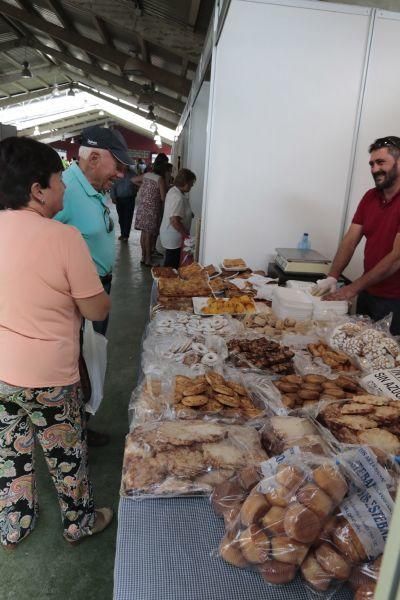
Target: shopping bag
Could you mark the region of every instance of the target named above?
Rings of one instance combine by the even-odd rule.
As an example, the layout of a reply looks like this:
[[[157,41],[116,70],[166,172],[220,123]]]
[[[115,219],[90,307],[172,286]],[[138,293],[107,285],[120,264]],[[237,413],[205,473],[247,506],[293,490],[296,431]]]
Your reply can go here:
[[[187,266],[193,263],[194,261],[195,239],[190,236],[186,236],[182,238],[180,261],[180,266]]]
[[[91,321],[85,320],[83,336],[83,342],[82,353],[86,364],[91,386],[91,394],[90,399],[85,406],[85,410],[91,414],[95,414],[101,403],[103,396],[103,391],[107,362],[107,346],[108,342],[106,337],[96,332]]]

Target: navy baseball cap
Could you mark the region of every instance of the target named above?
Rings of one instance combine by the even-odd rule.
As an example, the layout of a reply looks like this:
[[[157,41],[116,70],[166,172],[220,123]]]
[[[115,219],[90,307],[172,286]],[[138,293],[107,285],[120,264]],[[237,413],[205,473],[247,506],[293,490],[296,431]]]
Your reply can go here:
[[[128,148],[124,138],[120,132],[115,130],[115,131],[108,128],[97,126],[91,126],[83,130],[81,134],[81,146],[92,148],[105,149],[110,151],[116,159],[125,165],[132,165],[132,160],[128,153]]]

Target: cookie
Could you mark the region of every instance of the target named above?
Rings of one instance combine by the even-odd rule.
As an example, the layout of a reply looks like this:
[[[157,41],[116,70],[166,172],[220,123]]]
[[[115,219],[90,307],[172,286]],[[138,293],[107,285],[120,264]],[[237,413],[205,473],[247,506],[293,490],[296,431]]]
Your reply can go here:
[[[194,407],[206,405],[209,401],[209,398],[205,395],[191,395],[183,397],[183,398],[181,402],[186,406],[190,407]]]
[[[195,396],[206,393],[207,387],[207,383],[203,382],[201,383],[197,383],[193,385],[189,385],[184,388],[182,392],[184,397],[189,396]]]
[[[238,396],[229,396],[222,394],[215,394],[213,398],[222,404],[230,407],[237,408],[240,406],[240,400]]]
[[[362,415],[369,414],[374,412],[374,407],[370,405],[357,403],[358,402],[352,402],[343,405],[340,412],[344,415]]]
[[[219,384],[224,386],[225,381],[223,377],[219,374],[214,372],[208,372],[210,373],[206,373],[205,378],[206,382],[212,387]]]
[[[379,396],[371,395],[360,395],[353,398],[353,402],[372,405],[373,406],[383,406],[388,404],[388,399]]]
[[[227,386],[228,385],[218,384],[213,384],[212,387],[214,391],[218,394],[229,396],[234,396],[235,394],[234,390]]]
[[[231,381],[225,383],[234,391],[234,392],[240,396],[247,396],[247,391],[245,387],[238,383]]]

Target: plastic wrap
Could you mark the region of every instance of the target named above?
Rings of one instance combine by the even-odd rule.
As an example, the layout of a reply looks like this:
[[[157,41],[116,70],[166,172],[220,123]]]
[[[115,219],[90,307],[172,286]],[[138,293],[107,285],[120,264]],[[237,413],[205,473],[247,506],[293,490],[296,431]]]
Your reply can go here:
[[[292,448],[282,455],[261,464],[263,478],[251,491],[244,500],[237,501],[243,493],[239,488],[227,489],[233,499],[231,510],[236,511],[236,517],[228,522],[226,534],[220,544],[219,551],[222,558],[236,566],[256,568],[268,584],[284,584],[292,581],[307,555],[311,546],[319,537],[320,533],[338,505],[346,495],[348,488],[346,481],[333,461],[327,458],[304,453],[298,448]],[[325,585],[327,590],[331,583],[331,577],[325,574]],[[223,499],[219,498],[218,506],[223,506]],[[221,495],[219,487],[216,492]]]
[[[161,377],[154,373],[147,375],[144,380],[136,389],[132,395],[132,403],[131,408],[135,417],[135,423],[143,423],[156,420],[169,419],[177,419],[186,420],[201,419],[214,420],[230,423],[241,423],[250,422],[255,425],[260,422],[267,413],[265,398],[260,395],[256,389],[253,394],[251,378],[244,379],[240,373],[232,369],[216,371],[211,369],[202,374],[194,375],[191,369],[181,369],[179,373],[172,372],[167,376],[163,370]]]
[[[295,446],[304,452],[330,456],[334,454],[335,450],[334,446],[335,442],[333,436],[310,417],[288,416],[274,416],[266,421],[261,433],[263,445],[265,449],[270,456],[276,456]]]
[[[273,382],[274,386],[278,391],[282,405],[288,410],[297,409],[305,409],[312,408],[323,399],[330,400],[351,398],[355,395],[360,395],[365,394],[365,390],[360,386],[356,380],[350,377],[344,376],[333,377],[329,378],[323,375],[317,374],[296,375],[292,375],[284,376]]]
[[[250,334],[244,337],[231,339],[227,342],[229,354],[229,358],[236,367],[247,369],[253,369],[277,375],[289,374],[294,373],[294,368],[293,359],[295,354],[291,349],[263,336],[262,337]]]
[[[357,471],[348,471],[352,484],[349,494],[341,503],[334,515],[327,523],[311,551],[302,566],[302,576],[314,591],[326,591],[313,581],[314,568],[326,573],[333,581],[344,582],[349,581],[353,588],[358,590],[358,597],[365,599],[370,596],[374,583],[368,580],[376,579],[380,563],[379,558],[383,552],[388,533],[394,505],[388,486],[382,479],[377,460],[373,453],[369,453],[368,460],[364,460],[362,467],[364,476],[364,482],[359,478],[360,466],[357,458],[352,462]]]
[[[227,479],[246,466],[257,465],[266,458],[266,453],[262,448],[258,432],[253,428],[237,425],[226,425],[210,422],[196,420],[192,421],[165,421],[146,424],[138,427],[126,437],[121,490],[121,495],[134,498],[167,496],[210,493],[216,484]]]
[[[384,397],[364,394],[342,401],[326,403],[322,406],[318,415],[318,419],[324,426],[328,428],[339,441],[346,444],[364,444],[370,446],[380,455],[400,455],[400,403]]]
[[[380,555],[378,558],[370,562],[355,566],[352,570],[349,581],[349,584],[353,591],[355,600],[374,600],[375,592],[379,576],[382,558]]]
[[[196,315],[192,315],[179,311],[163,311],[156,314],[148,327],[148,335],[157,334],[168,336],[174,335],[178,333],[190,337],[194,337],[198,335],[218,335],[227,338],[239,335],[244,331],[243,325],[237,320],[228,315],[209,317],[207,318]]]
[[[356,360],[362,370],[369,372],[381,369],[389,369],[400,366],[400,348],[395,338],[390,335],[389,329],[391,321],[391,314],[387,318],[375,323],[366,323],[365,319],[360,319],[354,318],[348,321],[338,325],[327,333],[327,337],[332,347],[345,352]]]
[[[168,336],[164,334],[154,333],[149,332],[143,343],[142,362],[142,368],[144,373],[151,372],[155,367],[159,366],[169,373],[179,368],[183,365],[198,373],[205,372],[207,368],[216,368],[221,367],[228,355],[226,343],[222,337],[215,335],[198,335],[194,337],[179,333]],[[203,367],[202,371],[199,367]]]

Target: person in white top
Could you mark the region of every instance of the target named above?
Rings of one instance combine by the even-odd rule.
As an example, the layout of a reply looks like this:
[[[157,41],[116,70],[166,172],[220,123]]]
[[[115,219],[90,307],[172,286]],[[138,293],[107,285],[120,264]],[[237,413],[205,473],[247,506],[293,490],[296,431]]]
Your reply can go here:
[[[160,240],[162,245],[165,249],[165,258],[164,265],[175,268],[179,267],[180,261],[181,247],[183,238],[190,234],[190,225],[193,214],[188,199],[184,194],[190,191],[196,180],[196,175],[188,169],[181,169],[175,178],[174,185],[168,192],[165,199],[165,204],[163,217],[160,229]]]

